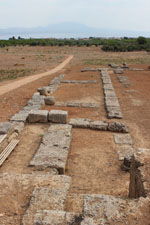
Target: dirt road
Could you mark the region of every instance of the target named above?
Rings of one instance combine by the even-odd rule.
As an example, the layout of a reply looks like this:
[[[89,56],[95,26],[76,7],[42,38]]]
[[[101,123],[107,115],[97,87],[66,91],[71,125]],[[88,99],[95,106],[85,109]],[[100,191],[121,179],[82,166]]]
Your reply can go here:
[[[59,71],[62,69],[72,60],[73,56],[74,55],[70,55],[70,56],[56,67],[53,69],[49,71],[39,74],[30,76],[16,81],[10,83],[6,85],[0,87],[0,95],[2,95],[8,92],[18,88],[29,83],[39,79],[46,76],[50,75]]]

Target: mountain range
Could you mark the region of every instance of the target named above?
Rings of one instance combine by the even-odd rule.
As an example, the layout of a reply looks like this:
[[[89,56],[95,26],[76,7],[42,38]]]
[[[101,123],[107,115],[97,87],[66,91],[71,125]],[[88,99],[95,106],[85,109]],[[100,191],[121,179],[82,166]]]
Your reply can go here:
[[[101,37],[125,37],[123,36],[132,37],[136,37],[141,36],[150,37],[150,32],[142,31],[120,30],[115,29],[97,28],[90,27],[86,25],[78,23],[69,22],[65,22],[63,23],[49,25],[45,27],[24,28],[23,27],[17,28],[13,27],[15,28],[0,29],[0,39],[8,39],[8,38],[13,36],[17,37],[20,36],[26,38],[69,38],[74,37],[72,38]]]

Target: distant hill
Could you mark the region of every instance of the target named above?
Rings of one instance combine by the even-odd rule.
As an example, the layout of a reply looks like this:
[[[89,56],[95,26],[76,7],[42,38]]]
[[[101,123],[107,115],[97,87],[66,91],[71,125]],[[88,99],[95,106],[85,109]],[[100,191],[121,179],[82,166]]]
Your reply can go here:
[[[140,31],[142,32],[136,31],[119,30],[113,29],[100,29],[87,26],[79,23],[65,22],[66,23],[53,24],[46,27],[25,28],[16,28],[0,29],[0,39],[8,39],[9,37],[16,36],[14,37],[20,36],[28,38],[32,37],[37,38],[43,38],[43,37],[47,38],[51,37],[60,38],[67,38],[71,37],[78,38],[88,37],[92,36],[97,37],[122,37],[126,36],[131,37],[136,37],[141,36],[150,37],[150,32],[148,32]]]

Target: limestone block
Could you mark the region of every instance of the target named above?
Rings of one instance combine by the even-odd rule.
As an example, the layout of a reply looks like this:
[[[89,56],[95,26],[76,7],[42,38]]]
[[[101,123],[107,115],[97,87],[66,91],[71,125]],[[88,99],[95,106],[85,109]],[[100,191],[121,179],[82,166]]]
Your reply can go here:
[[[124,145],[122,144],[132,145],[133,143],[132,139],[130,134],[114,134],[114,139],[116,144],[121,144]]]
[[[12,127],[12,124],[9,122],[1,122],[0,125],[0,134],[7,134]]]
[[[109,131],[116,132],[128,133],[129,131],[127,126],[119,122],[111,122],[113,123],[109,123],[108,128]]]
[[[106,131],[108,128],[108,123],[107,122],[99,121],[92,121],[90,124],[90,128],[95,130],[99,130]]]
[[[48,122],[48,111],[46,110],[33,110],[29,112],[28,118],[28,122],[31,123],[36,123],[37,122],[44,123]]]
[[[68,116],[68,112],[67,111],[59,110],[52,110],[49,112],[48,119],[49,121],[55,123],[59,123],[63,124],[67,123]]]
[[[73,213],[62,211],[57,211],[53,210],[53,211],[48,210],[44,210],[42,211],[38,211],[35,215],[34,219],[34,223],[33,225],[61,225],[78,224],[76,223],[75,222],[77,217],[75,213]]]

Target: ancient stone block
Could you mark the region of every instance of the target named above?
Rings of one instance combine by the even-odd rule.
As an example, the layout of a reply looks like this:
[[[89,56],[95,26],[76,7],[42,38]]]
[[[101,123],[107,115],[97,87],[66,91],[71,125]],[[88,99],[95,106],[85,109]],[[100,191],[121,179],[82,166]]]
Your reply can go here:
[[[114,134],[114,139],[116,144],[121,144],[124,145],[122,144],[132,145],[133,143],[132,139],[130,134]]]
[[[128,133],[129,132],[127,126],[119,122],[111,122],[113,123],[109,123],[108,128],[109,131],[116,132]]]
[[[52,110],[49,112],[48,119],[49,121],[55,123],[59,123],[63,124],[67,123],[68,116],[68,112],[67,111],[59,110]]]
[[[107,113],[107,117],[110,119],[117,118],[117,119],[121,119],[123,117],[121,111],[120,112],[120,107],[118,107],[106,106]]]
[[[117,147],[117,152],[119,157],[119,161],[120,159],[121,161],[125,159],[123,158],[129,158],[135,153],[135,149],[130,146],[132,145],[122,145]]]
[[[52,96],[46,96],[44,99],[46,105],[54,105],[55,103],[55,98]]]
[[[70,119],[70,120],[69,124],[73,126],[75,128],[90,128],[91,119],[90,121],[90,119],[80,118],[76,118],[74,119]]]
[[[48,111],[46,110],[33,110],[29,112],[28,118],[28,122],[30,123],[34,123],[39,122],[40,123],[44,123],[48,122]]]
[[[124,70],[120,68],[116,69],[114,71],[115,74],[123,74],[124,72]]]
[[[82,221],[78,221],[78,223],[76,223],[77,217],[75,213],[73,213],[62,211],[43,210],[42,211],[38,211],[35,215],[34,220],[34,225],[65,225],[73,225],[73,224],[77,225]]]
[[[109,78],[102,77],[104,78],[102,78],[103,84],[112,84],[111,79]]]
[[[103,90],[114,90],[113,85],[111,84],[104,84],[103,88],[105,89]]]
[[[85,195],[84,200],[84,212],[85,218],[88,217],[92,218],[93,219],[92,223],[97,225],[100,224],[107,224],[108,221],[115,219],[121,216],[120,212],[121,208],[121,205],[125,204],[125,201],[121,199],[108,195]]]
[[[12,124],[9,122],[1,122],[0,125],[0,134],[7,134],[12,127]]]
[[[117,98],[115,97],[105,97],[105,103],[107,107],[119,107],[120,106]]]
[[[20,110],[20,112],[14,115],[10,120],[11,121],[25,122],[26,122],[27,118],[29,113],[27,112],[21,112]]]
[[[41,144],[37,152],[33,158],[30,163],[30,166],[34,166],[38,169],[52,168],[56,168],[59,172],[61,174],[63,174],[65,170],[68,154],[70,149],[70,145],[72,136],[71,132],[72,126],[70,125],[65,124],[57,125],[59,124],[51,125],[47,132],[44,136]]]
[[[108,123],[107,122],[99,121],[92,121],[90,124],[90,128],[96,130],[106,131],[108,128]]]
[[[104,93],[106,98],[111,97],[116,97],[116,95],[114,91],[110,90],[104,90]]]

